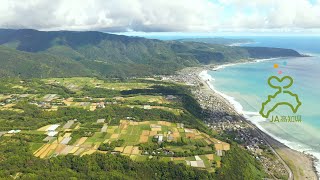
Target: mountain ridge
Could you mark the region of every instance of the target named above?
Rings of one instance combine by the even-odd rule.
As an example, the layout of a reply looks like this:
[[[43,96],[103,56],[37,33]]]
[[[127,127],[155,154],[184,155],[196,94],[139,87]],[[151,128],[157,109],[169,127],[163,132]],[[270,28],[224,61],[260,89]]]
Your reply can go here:
[[[8,29],[0,29],[0,46],[6,46],[1,48],[0,54],[1,56],[5,48],[10,48],[12,55],[10,58],[12,62],[15,56],[20,57],[19,63],[29,62],[33,61],[33,64],[41,63],[51,67],[51,72],[57,73],[49,73],[43,72],[36,75],[21,73],[18,71],[32,71],[32,68],[21,66],[18,69],[8,65],[9,62],[2,58],[0,62],[0,71],[5,71],[12,76],[16,76],[22,74],[26,77],[57,77],[75,75],[103,76],[104,77],[129,77],[172,74],[177,70],[187,67],[211,64],[220,64],[228,62],[234,62],[245,59],[250,60],[256,58],[270,58],[287,56],[298,57],[303,56],[296,51],[288,49],[277,48],[235,47],[197,42],[164,41],[139,37],[134,37],[104,33],[95,31],[41,31],[29,29],[22,29],[18,30]],[[70,72],[65,72],[64,68],[58,69],[62,61],[79,67],[75,69],[67,68]],[[45,59],[52,59],[51,64]],[[2,67],[9,67],[4,70]],[[28,55],[23,53],[28,51]],[[33,55],[37,57],[29,57]],[[39,61],[42,57],[43,61]]]

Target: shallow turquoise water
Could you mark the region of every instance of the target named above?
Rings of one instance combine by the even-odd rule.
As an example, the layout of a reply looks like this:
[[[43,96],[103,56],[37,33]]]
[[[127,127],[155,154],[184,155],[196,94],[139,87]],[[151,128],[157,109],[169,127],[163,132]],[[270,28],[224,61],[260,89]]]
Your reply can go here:
[[[212,76],[215,80],[211,82],[215,89],[229,96],[234,97],[235,101],[239,102],[243,108],[244,114],[248,114],[248,112],[259,112],[262,102],[266,100],[268,95],[274,94],[275,90],[269,87],[267,83],[267,78],[273,75],[280,77],[288,75],[294,79],[294,83],[289,89],[294,93],[298,94],[302,103],[297,113],[293,113],[288,106],[279,106],[272,115],[301,115],[302,119],[302,123],[272,122],[261,117],[261,115],[250,116],[249,119],[256,124],[290,147],[301,151],[305,151],[311,153],[320,158],[320,71],[320,57],[306,57],[304,58],[285,58],[255,63],[240,64],[226,67],[215,71],[209,71],[208,74]],[[278,69],[272,68],[275,63],[280,64]],[[283,73],[281,75],[277,74],[280,69]]]
[[[269,87],[267,83],[268,77],[274,75],[280,77],[288,75],[294,79],[294,83],[290,88],[291,91],[299,95],[300,100],[302,101],[302,105],[297,113],[304,116],[305,123],[311,124],[320,128],[320,84],[320,58],[316,57],[306,58],[283,59],[253,63],[243,64],[231,66],[225,68],[217,71],[212,71],[208,73],[216,79],[213,84],[218,89],[233,97],[243,105],[245,111],[251,111],[258,112],[261,107],[261,103],[266,100],[268,95],[274,94],[275,90]],[[276,63],[280,66],[278,69],[274,69],[272,65]],[[283,73],[280,76],[277,71],[281,69]],[[283,109],[277,113],[284,114]],[[287,62],[287,65],[283,65],[283,62]]]

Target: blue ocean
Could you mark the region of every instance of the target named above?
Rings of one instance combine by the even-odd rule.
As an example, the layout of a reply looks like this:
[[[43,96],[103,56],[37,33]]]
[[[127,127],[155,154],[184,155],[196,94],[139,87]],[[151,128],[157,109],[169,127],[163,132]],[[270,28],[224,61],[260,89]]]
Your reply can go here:
[[[222,68],[215,71],[209,71],[208,74],[214,79],[211,83],[215,89],[230,97],[229,100],[234,101],[235,104],[240,103],[241,107],[240,110],[245,116],[259,127],[271,135],[291,148],[307,153],[312,154],[319,159],[320,157],[320,64],[320,37],[255,37],[256,43],[247,46],[261,46],[274,47],[291,48],[303,53],[312,55],[312,57],[294,58],[285,58],[263,61],[255,63],[238,64]],[[302,122],[270,122],[271,118],[267,119],[263,118],[258,113],[260,110],[263,102],[267,100],[268,95],[273,95],[275,90],[268,85],[267,81],[270,76],[279,76],[277,77],[289,76],[293,78],[294,82],[290,89],[290,91],[298,95],[302,104],[296,113],[293,113],[289,106],[284,105],[277,107],[273,113],[274,116],[288,116],[300,115]],[[275,69],[273,64],[278,64],[279,68]],[[320,165],[316,164],[319,172]]]
[[[312,57],[294,58],[285,58],[261,61],[255,63],[237,64],[223,67],[215,70],[204,72],[206,77],[213,79],[210,81],[212,88],[220,93],[234,105],[237,110],[261,129],[291,148],[303,152],[311,154],[320,159],[320,63],[320,37],[303,36],[299,37],[295,36],[227,36],[224,38],[244,38],[254,40],[255,43],[243,45],[247,46],[276,47],[293,49],[303,54],[313,55]],[[302,122],[270,122],[271,118],[265,119],[259,113],[262,103],[267,100],[268,95],[272,95],[276,92],[267,83],[269,76],[277,76],[279,77],[288,76],[292,77],[294,81],[292,86],[290,87],[290,91],[298,95],[302,104],[295,114],[288,106],[283,105],[276,108],[272,115],[277,116],[301,116]],[[164,40],[171,40],[185,38],[200,38],[196,35],[152,35],[143,37]],[[318,172],[320,171],[320,163],[316,164]],[[276,70],[273,65],[277,63],[279,67]],[[200,37],[218,37],[210,35]]]

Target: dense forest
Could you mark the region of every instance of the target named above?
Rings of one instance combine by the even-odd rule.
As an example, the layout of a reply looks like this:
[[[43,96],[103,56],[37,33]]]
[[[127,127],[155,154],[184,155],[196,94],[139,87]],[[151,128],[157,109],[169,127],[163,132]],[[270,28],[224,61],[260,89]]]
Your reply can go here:
[[[61,77],[84,76],[117,77],[148,76],[158,74],[171,74],[184,67],[197,66],[204,64],[218,64],[243,60],[249,60],[253,58],[267,58],[289,56],[300,57],[299,53],[293,50],[276,48],[247,48],[226,46],[218,44],[210,44],[201,42],[173,41],[164,41],[104,33],[100,32],[86,32],[56,31],[46,32],[27,29],[21,30],[0,29],[0,76],[9,77],[19,76],[24,77]]]

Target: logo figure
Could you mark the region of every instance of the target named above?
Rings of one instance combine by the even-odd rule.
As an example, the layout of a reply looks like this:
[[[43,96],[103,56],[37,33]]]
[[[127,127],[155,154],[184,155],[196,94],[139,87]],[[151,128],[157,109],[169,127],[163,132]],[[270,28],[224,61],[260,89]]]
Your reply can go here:
[[[268,96],[268,100],[262,103],[262,107],[259,113],[265,118],[268,118],[271,112],[272,112],[280,105],[286,105],[290,107],[294,114],[295,113],[296,113],[298,109],[301,105],[302,104],[297,94],[292,93],[291,91],[287,90],[293,83],[293,78],[289,76],[285,76],[281,78],[281,79],[276,76],[272,76],[268,78],[268,84],[271,88],[278,89],[278,90],[275,94],[271,95]],[[289,99],[293,100],[294,103],[292,104],[288,102],[284,101],[281,100],[283,99]],[[275,80],[280,83],[278,84],[280,85],[274,85],[271,80]],[[267,108],[270,107],[269,109]]]

